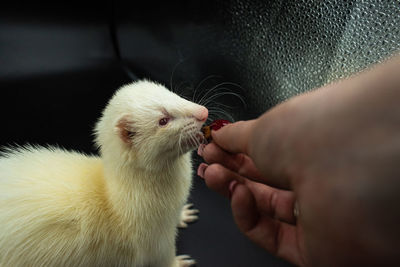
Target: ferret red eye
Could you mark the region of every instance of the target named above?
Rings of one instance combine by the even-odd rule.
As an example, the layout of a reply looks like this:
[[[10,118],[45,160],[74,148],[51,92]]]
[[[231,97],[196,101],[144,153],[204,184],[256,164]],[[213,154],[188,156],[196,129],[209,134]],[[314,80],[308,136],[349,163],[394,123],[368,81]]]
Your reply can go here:
[[[166,125],[169,121],[171,119],[167,118],[162,118],[161,120],[160,118],[159,125],[162,126]]]

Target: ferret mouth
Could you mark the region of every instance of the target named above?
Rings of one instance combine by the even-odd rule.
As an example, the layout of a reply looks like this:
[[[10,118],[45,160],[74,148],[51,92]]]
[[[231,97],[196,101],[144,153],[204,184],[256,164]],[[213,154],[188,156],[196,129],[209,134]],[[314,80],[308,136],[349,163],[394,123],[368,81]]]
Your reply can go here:
[[[183,139],[181,143],[181,147],[185,150],[189,150],[197,148],[200,144],[202,144],[207,141],[206,140],[202,132],[197,132],[197,133],[189,135],[184,139]]]

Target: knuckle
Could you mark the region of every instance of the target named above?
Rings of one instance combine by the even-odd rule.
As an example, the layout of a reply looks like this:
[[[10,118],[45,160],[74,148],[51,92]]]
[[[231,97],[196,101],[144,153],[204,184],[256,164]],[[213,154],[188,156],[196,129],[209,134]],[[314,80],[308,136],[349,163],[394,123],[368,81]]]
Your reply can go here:
[[[227,188],[228,184],[228,181],[231,179],[228,171],[222,165],[218,164],[212,164],[206,169],[205,174],[206,179],[205,179],[207,186],[215,190],[220,190],[223,188]]]

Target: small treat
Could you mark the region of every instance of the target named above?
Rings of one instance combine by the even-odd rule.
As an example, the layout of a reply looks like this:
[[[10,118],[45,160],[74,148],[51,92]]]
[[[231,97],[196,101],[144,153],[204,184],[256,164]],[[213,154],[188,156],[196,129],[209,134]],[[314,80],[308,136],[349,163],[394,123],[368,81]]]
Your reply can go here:
[[[203,132],[204,136],[204,137],[208,142],[211,137],[211,127],[209,126],[203,126],[201,130]]]
[[[204,136],[205,139],[209,142],[213,141],[212,140],[211,133],[212,130],[217,130],[221,128],[226,125],[231,123],[230,121],[222,119],[216,119],[218,120],[214,120],[210,125],[203,126],[201,130],[203,132]]]

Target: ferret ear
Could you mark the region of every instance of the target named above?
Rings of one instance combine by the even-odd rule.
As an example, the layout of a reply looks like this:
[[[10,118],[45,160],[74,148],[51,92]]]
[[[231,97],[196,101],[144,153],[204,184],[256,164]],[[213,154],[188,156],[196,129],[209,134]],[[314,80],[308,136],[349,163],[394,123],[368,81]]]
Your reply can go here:
[[[134,127],[134,120],[129,115],[125,115],[119,119],[116,125],[115,129],[117,133],[121,139],[124,143],[128,144],[132,143],[132,140],[136,134],[136,131]]]

